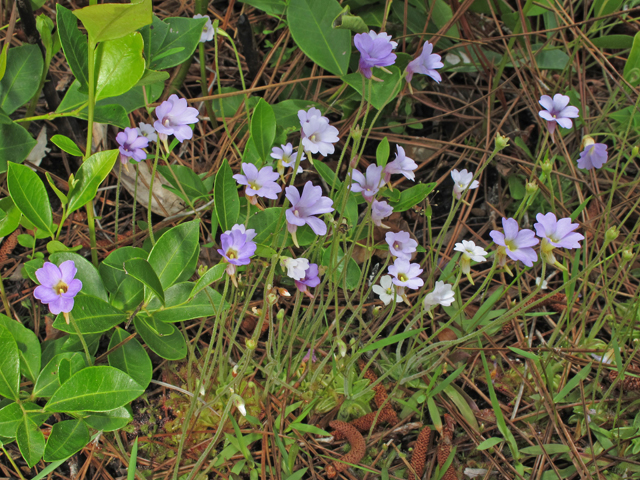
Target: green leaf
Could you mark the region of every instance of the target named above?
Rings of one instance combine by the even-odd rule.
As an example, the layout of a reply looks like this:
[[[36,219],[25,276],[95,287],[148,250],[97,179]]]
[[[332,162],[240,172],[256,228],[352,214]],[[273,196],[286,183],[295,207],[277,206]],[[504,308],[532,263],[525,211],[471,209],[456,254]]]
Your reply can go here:
[[[327,184],[337,190],[339,190],[342,184],[342,183],[338,178],[337,173],[324,163],[319,161],[318,162],[314,162],[314,166],[320,175]]]
[[[10,44],[10,42],[5,42],[5,43],[0,54],[0,82],[5,75],[6,69],[8,52],[8,48]]]
[[[637,85],[640,81],[640,31],[634,37],[632,47],[624,67],[623,74],[624,79],[628,81],[633,86]]]
[[[145,285],[159,298],[161,303],[164,305],[165,299],[164,292],[160,281],[155,272],[147,260],[138,258],[134,258],[126,261],[124,265],[125,272]]]
[[[391,202],[394,212],[403,212],[409,209],[425,200],[427,196],[431,193],[436,186],[435,181],[434,183],[422,184],[417,184],[410,188],[402,191],[398,202]]]
[[[134,325],[138,334],[141,336],[147,346],[155,353],[161,357],[168,360],[180,360],[186,357],[187,353],[187,346],[184,338],[182,334],[174,325],[166,324],[165,325],[172,328],[172,332],[170,335],[160,336],[150,327],[146,320],[137,315],[134,319]]]
[[[7,65],[5,74],[0,83],[0,108],[8,114],[11,114],[17,109],[29,101],[36,93],[38,89],[43,71],[43,59],[41,51],[37,45],[25,44],[19,47],[10,48],[7,57]]]
[[[20,368],[20,361],[19,352],[16,341],[10,331],[0,324],[0,395],[15,400],[19,400]]]
[[[104,412],[94,412],[89,416],[84,418],[85,423],[95,430],[106,432],[118,430],[127,425],[132,419],[131,413],[127,407],[120,407],[116,409]]]
[[[108,300],[108,295],[99,273],[92,263],[80,255],[72,252],[56,252],[50,256],[49,260],[59,266],[63,261],[72,260],[77,268],[77,272],[75,278],[79,279],[82,283],[82,294],[89,295],[99,298],[107,302]]]
[[[390,74],[378,69],[374,70],[374,75],[384,81],[380,82],[376,81],[365,82],[365,90],[363,95],[363,88],[362,75],[356,72],[342,77],[343,81],[347,83],[362,96],[368,101],[370,97],[370,102],[377,110],[381,110],[384,106],[396,97],[399,92],[402,85],[401,78],[401,71],[395,66],[391,66],[386,68],[391,72]]]
[[[502,442],[505,442],[503,438],[496,437],[492,437],[490,438],[485,440],[479,444],[476,448],[478,450],[485,450],[490,448]]]
[[[206,287],[219,280],[223,277],[227,265],[222,263],[214,266],[207,270],[204,275],[198,279],[191,293],[192,296],[195,295],[201,291]]]
[[[619,10],[624,0],[595,0],[593,6],[594,17],[599,17],[604,16],[610,14]]]
[[[515,347],[509,347],[511,346],[507,347],[515,353],[523,357],[527,358],[536,362],[540,362],[540,358],[537,355],[532,352],[528,352],[517,348]]]
[[[334,30],[332,26],[333,20],[341,13],[341,5],[335,0],[325,0],[321,1],[307,0],[291,0],[287,10],[288,24],[294,41],[310,59],[324,69],[335,75],[341,76],[347,74],[351,51],[351,35],[349,31],[343,30]]]
[[[330,256],[331,252],[331,248],[324,249],[321,265],[328,267],[333,274],[336,282],[338,282],[341,288],[346,283],[346,288],[350,290],[357,288],[360,282],[362,275],[360,268],[353,258],[349,258],[346,262],[343,260],[345,256],[341,247],[339,249],[336,261],[337,265],[332,265]],[[347,269],[345,282],[341,279],[345,266],[345,262],[347,265]]]
[[[340,29],[344,29],[352,31],[356,33],[361,33],[368,32],[369,29],[364,21],[361,17],[351,14],[349,5],[346,5],[334,20],[332,24],[333,28]]]
[[[162,21],[154,15],[152,25],[143,27],[140,31],[143,36],[145,44],[145,54],[148,64],[148,68],[154,70],[162,70],[176,66],[184,62],[192,56],[199,42],[202,30],[206,22],[205,18],[197,19],[178,17],[171,17]]]
[[[23,412],[20,404],[13,402],[0,409],[0,437],[13,438],[16,436],[17,429],[21,421],[23,414]]]
[[[189,298],[194,286],[191,282],[177,283],[165,291],[166,305],[162,308],[155,298],[148,304],[147,309],[151,314],[154,320],[161,322],[173,323],[183,321],[204,317],[214,316],[218,307],[222,304],[222,310],[229,308],[228,302],[222,302],[222,296],[216,291],[206,287],[193,298]]]
[[[140,79],[136,84],[136,86],[144,86],[151,85],[162,82],[163,83],[170,78],[169,72],[150,70],[146,69]]]
[[[112,295],[110,301],[112,305],[119,309],[128,310],[136,307],[139,303],[143,301],[144,285],[137,280],[126,274],[124,270],[124,262],[132,258],[138,258],[147,259],[148,253],[143,249],[131,247],[121,247],[113,252],[100,264],[99,271],[105,286]]]
[[[179,165],[172,165],[170,166],[159,166],[158,170],[171,185],[173,188],[173,192],[182,197],[183,196],[176,179],[177,178],[183,191],[189,198],[194,199],[208,195],[210,191],[205,185],[201,178],[190,167]],[[171,174],[172,170],[175,175]]]
[[[19,226],[22,215],[20,211],[13,202],[10,197],[6,197],[0,200],[0,237],[6,237],[15,231]]]
[[[238,219],[240,212],[240,205],[236,182],[233,178],[233,173],[226,159],[225,158],[216,175],[214,187],[214,195],[215,209],[219,224],[222,230],[226,231],[231,229]]]
[[[105,411],[112,410],[128,403],[144,393],[144,389],[129,376],[120,370],[109,366],[92,366],[84,369],[74,375],[56,391],[44,408],[47,412]]]
[[[54,424],[46,444],[44,452],[44,461],[49,462],[65,459],[78,452],[88,444],[91,438],[89,431],[85,423],[80,420],[65,420]]]
[[[75,178],[76,182],[70,190],[69,195],[69,199],[68,214],[82,207],[94,198],[100,185],[108,175],[112,169],[118,157],[118,150],[108,150],[93,154],[79,168]]]
[[[634,37],[629,35],[606,35],[601,37],[595,38],[591,40],[594,45],[599,48],[616,49],[627,49],[632,47],[634,39]]]
[[[79,330],[83,334],[100,333],[108,330],[126,320],[126,315],[102,299],[89,295],[83,294],[79,294],[75,299],[74,307],[71,313]],[[59,314],[53,325],[56,329],[69,333],[75,333],[74,327],[66,322],[62,314]]]
[[[7,172],[7,162],[11,162],[20,163],[27,157],[36,144],[36,140],[32,137],[24,127],[13,122],[0,110],[0,173]]]
[[[284,129],[293,127],[300,128],[300,122],[297,115],[299,110],[307,110],[312,107],[320,107],[318,103],[310,101],[297,99],[288,99],[277,103],[272,106],[276,121],[276,124]]]
[[[260,158],[264,161],[269,156],[275,138],[276,130],[276,122],[275,115],[271,106],[261,98],[255,108],[253,114],[251,121],[251,135]]]
[[[152,0],[141,0],[141,1],[129,4],[113,4],[113,3],[94,5],[73,11],[73,14],[81,20],[88,33],[90,41],[95,44],[109,40],[117,39],[125,36],[152,22]]]
[[[39,427],[30,417],[25,415],[22,418],[16,432],[16,440],[20,451],[29,468],[32,468],[42,457],[45,446],[45,441],[44,436]]]
[[[384,347],[390,345],[394,344],[406,339],[417,335],[426,329],[416,329],[414,330],[410,330],[393,335],[390,337],[384,338],[366,346],[362,348],[358,351],[358,355],[372,350],[376,350]]]
[[[285,0],[240,0],[241,3],[245,3],[263,11],[269,15],[276,17],[280,17],[284,12],[286,5]]]
[[[35,172],[26,166],[13,163],[8,164],[7,184],[9,192],[15,204],[26,218],[34,224],[34,226],[46,232],[53,238],[54,234],[51,208],[44,184]]]
[[[109,365],[125,372],[139,384],[146,389],[152,378],[153,368],[152,363],[146,351],[135,337],[108,355]],[[108,349],[111,349],[126,339],[130,334],[121,328],[116,328],[111,338]]]
[[[570,447],[566,445],[558,444],[545,444],[541,446],[533,446],[522,448],[521,447],[520,452],[529,455],[542,455],[546,452],[548,455],[552,455],[566,453],[570,452]]]
[[[6,328],[13,337],[16,343],[20,360],[20,372],[34,383],[40,372],[41,366],[41,350],[40,343],[35,333],[20,323],[0,313],[0,325]]]
[[[78,372],[86,366],[83,355],[77,352],[61,352],[53,357],[45,366],[40,373],[36,381],[33,391],[33,395],[38,398],[46,398],[51,397],[60,386],[59,375],[59,367],[63,360],[70,362],[70,367],[71,375]]]
[[[385,167],[388,161],[390,152],[390,148],[388,138],[384,137],[377,147],[376,152],[376,162],[378,166]]]
[[[139,32],[134,32],[120,38],[100,43],[96,51],[96,69],[97,73],[96,100],[122,95],[134,87],[143,75],[145,68],[145,62],[142,55],[143,51],[143,38]]]
[[[58,3],[56,6],[56,20],[58,33],[64,54],[71,69],[74,75],[85,91],[88,91],[88,50],[87,37],[82,33],[78,27],[78,18],[69,10]]]
[[[186,272],[191,276],[195,267],[191,268],[190,261],[199,248],[199,220],[189,221],[171,229],[161,236],[156,243],[149,254],[148,261],[151,266],[158,276],[164,291],[172,285]]]
[[[554,396],[553,402],[557,404],[561,402],[573,389],[577,387],[579,383],[587,378],[591,370],[591,362],[583,368],[572,378],[567,383],[564,387],[558,394]]]

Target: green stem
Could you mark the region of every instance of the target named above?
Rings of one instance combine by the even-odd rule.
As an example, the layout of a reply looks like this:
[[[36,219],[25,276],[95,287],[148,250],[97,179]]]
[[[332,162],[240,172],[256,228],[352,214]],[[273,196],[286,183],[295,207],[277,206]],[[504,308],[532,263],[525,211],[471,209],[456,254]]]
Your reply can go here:
[[[79,329],[75,320],[71,314],[64,314],[70,321],[75,331],[79,338],[84,350],[86,356],[86,360],[89,366],[93,364],[89,350],[85,340],[82,334]]]
[[[0,294],[6,313],[7,317],[11,317],[10,303],[9,303],[5,292],[3,280],[1,276],[0,277]]]
[[[88,124],[86,150],[83,161],[85,161],[91,156],[92,148],[92,132],[94,120],[95,102],[95,43],[89,38],[88,45]],[[97,269],[98,263],[97,246],[95,230],[95,219],[93,214],[94,204],[93,198],[86,206],[87,216],[87,221],[89,229],[92,262]],[[92,0],[91,4],[95,4],[97,0]]]
[[[156,148],[150,181],[149,190],[148,216],[148,225],[149,235],[152,245],[155,245],[155,239],[153,234],[152,217],[152,209],[153,191],[153,187],[158,161],[158,148]]]
[[[121,178],[122,166],[123,164],[120,160],[119,165],[117,183],[116,188],[115,211],[115,224],[114,228],[115,234],[115,238],[114,243],[118,243],[118,234],[119,212],[119,200],[120,190]]]
[[[201,77],[200,79],[203,98],[209,95],[207,78],[206,71],[206,62],[205,47],[204,43],[199,43],[199,49],[200,71]],[[215,130],[218,126],[216,118],[213,108],[211,100],[205,100],[204,102],[207,113],[210,119],[210,123]]]

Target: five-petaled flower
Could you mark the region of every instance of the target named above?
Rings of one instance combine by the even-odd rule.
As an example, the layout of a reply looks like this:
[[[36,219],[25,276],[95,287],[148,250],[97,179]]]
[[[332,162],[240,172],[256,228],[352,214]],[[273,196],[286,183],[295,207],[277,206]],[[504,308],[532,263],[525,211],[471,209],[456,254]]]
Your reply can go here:
[[[120,159],[123,164],[127,163],[129,158],[139,162],[146,159],[146,153],[143,149],[147,147],[149,142],[149,138],[140,135],[137,128],[126,127],[124,131],[117,133],[116,140],[119,145]]]
[[[415,181],[415,175],[414,171],[418,166],[414,160],[406,156],[404,148],[398,145],[397,146],[397,151],[395,159],[387,164],[384,169],[384,181],[389,182],[391,174],[401,174],[410,180]]]
[[[252,241],[256,234],[254,229],[246,229],[244,225],[238,224],[232,227],[232,229],[225,232],[221,235],[220,240],[222,248],[217,250],[224,260],[228,265],[226,271],[231,276],[233,283],[237,286],[235,278],[236,266],[248,265],[257,248],[256,243]]]
[[[254,196],[262,197],[276,200],[283,188],[275,182],[279,177],[278,173],[274,172],[272,166],[265,166],[258,171],[257,167],[253,164],[249,163],[242,163],[242,170],[245,175],[239,174],[232,175],[239,185],[246,185],[245,195],[248,196],[251,203],[255,204],[256,200]]]
[[[541,256],[545,262],[551,265],[558,264],[553,253],[554,248],[561,248],[572,249],[581,247],[579,241],[584,239],[583,235],[574,231],[579,227],[579,223],[572,223],[571,218],[562,218],[558,220],[554,214],[551,212],[544,215],[541,213],[537,214],[536,219],[539,222],[534,224],[537,236],[542,239],[541,248]]]
[[[329,124],[329,119],[321,115],[320,111],[313,106],[309,111],[299,110],[298,115],[301,125],[302,144],[305,150],[313,154],[319,153],[324,156],[334,153],[335,149],[333,144],[339,141],[338,133],[338,129]]]
[[[161,139],[165,139],[169,135],[174,135],[180,142],[191,139],[193,135],[193,130],[187,125],[193,124],[198,122],[198,110],[192,107],[188,107],[186,99],[180,98],[174,93],[168,99],[155,109],[155,114],[158,119],[154,123],[154,127],[159,134]]]
[[[462,195],[467,189],[469,190],[478,188],[479,184],[479,180],[473,180],[474,174],[464,169],[461,172],[455,169],[451,171],[451,176],[454,182],[454,186],[453,191],[457,199],[461,199]]]
[[[441,56],[433,53],[433,45],[426,40],[420,55],[409,63],[406,68],[406,78],[407,82],[411,82],[414,73],[424,74],[430,77],[438,83],[440,83],[442,79],[437,69],[441,68],[445,65],[441,61]]]
[[[385,201],[381,201],[373,200],[372,204],[371,215],[372,220],[374,224],[379,227],[386,228],[390,228],[382,223],[382,219],[389,217],[393,212],[393,208]]]
[[[577,162],[578,167],[582,169],[587,169],[589,170],[594,168],[599,169],[607,162],[608,159],[607,144],[597,143],[590,137],[588,136],[583,139],[584,149],[579,155],[579,158]]]
[[[546,110],[539,111],[539,116],[545,120],[547,124],[547,129],[552,136],[557,124],[564,128],[568,129],[572,127],[572,118],[576,118],[580,115],[577,107],[569,106],[570,97],[562,94],[555,94],[553,99],[547,95],[542,95],[539,101],[540,105]]]
[[[295,259],[287,256],[282,256],[280,261],[282,268],[286,270],[289,277],[295,280],[301,280],[305,277],[306,271],[310,268],[310,264],[308,259],[302,258]]]
[[[476,246],[474,242],[462,240],[461,244],[456,242],[454,250],[462,253],[459,261],[462,273],[466,275],[472,285],[474,283],[470,275],[470,264],[471,260],[478,262],[484,262],[488,254],[481,246]]]
[[[157,133],[153,125],[142,122],[140,122],[137,128],[139,136],[145,137],[151,142],[157,142],[158,138]]]
[[[204,43],[212,40],[215,32],[210,17],[207,15],[196,14],[193,18],[196,19],[203,18],[207,19],[203,27],[200,39],[200,43]]]
[[[410,260],[412,253],[416,252],[418,244],[416,240],[412,239],[409,232],[401,231],[396,233],[392,232],[387,232],[385,238],[388,245],[390,253],[395,257]]]
[[[516,220],[512,218],[507,219],[503,217],[502,222],[504,233],[493,230],[489,233],[494,242],[499,246],[496,255],[496,260],[499,266],[504,266],[506,262],[505,255],[515,261],[520,261],[527,266],[532,267],[533,262],[537,260],[537,255],[535,251],[532,247],[539,243],[533,231],[528,229],[519,230],[519,226]]]
[[[68,314],[74,308],[74,298],[82,288],[82,282],[75,277],[77,269],[73,260],[68,260],[61,263],[59,267],[50,262],[45,262],[42,268],[36,270],[35,274],[37,279],[41,285],[37,286],[34,291],[34,296],[49,308],[50,312],[55,315],[64,313],[68,324],[69,323]]]
[[[391,41],[392,36],[382,32],[377,34],[372,30],[368,33],[355,34],[354,39],[354,43],[357,49],[361,54],[359,62],[359,71],[367,78],[372,78],[372,67],[384,67],[393,65],[397,57],[392,51],[397,47],[397,42]]]
[[[423,303],[423,308],[429,312],[435,305],[450,306],[455,300],[455,294],[451,284],[446,284],[442,281],[437,281],[434,290],[425,296]]]
[[[282,176],[285,167],[295,167],[298,153],[294,149],[291,143],[287,143],[286,145],[281,145],[281,147],[273,147],[270,156],[278,161],[277,164],[277,170]],[[304,152],[300,152],[300,163],[306,159]],[[303,170],[300,165],[296,173],[301,173]]]
[[[385,181],[382,177],[383,168],[374,164],[370,164],[367,168],[365,176],[359,170],[353,170],[352,175],[353,182],[350,188],[354,192],[361,192],[364,198],[368,202],[372,202],[379,190],[385,185]]]
[[[286,197],[291,203],[291,207],[285,211],[287,223],[287,227],[292,236],[294,243],[298,246],[296,234],[297,228],[308,224],[316,235],[325,235],[327,231],[327,227],[325,223],[314,215],[316,215],[333,212],[333,202],[330,198],[322,196],[322,188],[319,186],[314,186],[309,180],[304,187],[301,195],[297,188],[293,186],[286,187],[285,192]]]
[[[321,281],[319,277],[319,268],[317,264],[311,263],[305,273],[304,277],[298,280],[295,280],[294,282],[298,290],[303,293],[309,297],[313,297],[308,290],[308,288],[313,288],[319,285]]]
[[[397,303],[403,299],[397,293],[395,285],[393,283],[391,276],[385,275],[380,278],[380,285],[374,285],[372,288],[373,292],[377,294],[382,302],[387,305],[394,299]]]
[[[412,289],[418,289],[425,283],[419,276],[423,271],[418,263],[410,263],[410,261],[402,258],[397,258],[394,263],[388,267],[388,271],[393,277],[393,283],[399,287],[406,287]]]

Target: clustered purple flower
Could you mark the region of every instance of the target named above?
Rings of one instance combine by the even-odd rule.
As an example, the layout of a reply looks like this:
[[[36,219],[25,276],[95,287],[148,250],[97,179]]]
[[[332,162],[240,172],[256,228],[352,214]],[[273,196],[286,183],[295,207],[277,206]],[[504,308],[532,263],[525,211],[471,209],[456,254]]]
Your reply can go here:
[[[220,238],[221,248],[217,250],[218,252],[228,264],[226,271],[231,277],[233,282],[237,285],[235,278],[236,266],[248,265],[257,248],[256,243],[252,241],[256,234],[255,229],[246,229],[244,225],[236,224],[231,229],[223,233]]]
[[[205,43],[212,40],[215,32],[210,17],[207,15],[197,14],[192,18],[196,19],[203,18],[207,19],[203,27],[200,39],[200,43]]]
[[[579,224],[572,222],[571,218],[564,218],[557,220],[556,216],[551,212],[544,215],[541,213],[537,214],[536,219],[539,222],[534,224],[537,236],[542,239],[541,248],[541,256],[548,264],[553,265],[557,263],[553,253],[554,248],[560,248],[573,249],[581,247],[579,241],[584,239],[583,235],[574,231],[579,227]]]
[[[401,231],[396,233],[392,232],[387,232],[385,238],[388,245],[390,253],[395,257],[407,260],[410,260],[412,255],[417,249],[418,243],[416,240],[412,239],[410,233],[405,231]]]
[[[391,36],[383,32],[377,34],[372,30],[368,33],[355,34],[354,39],[354,43],[357,49],[361,54],[359,62],[359,71],[367,78],[372,78],[372,67],[386,67],[394,64],[397,56],[392,52],[397,46],[397,42],[391,41]]]
[[[270,156],[278,161],[277,165],[277,169],[280,174],[284,174],[284,168],[289,167],[294,168],[297,160],[297,150],[295,152],[291,143],[287,143],[286,145],[281,145],[281,147],[273,147]],[[307,160],[303,152],[301,152],[300,162]],[[302,173],[303,169],[299,165],[297,173]]]
[[[296,234],[297,228],[305,225],[309,225],[316,235],[325,235],[327,231],[327,227],[325,223],[314,215],[316,215],[333,212],[333,200],[322,195],[322,188],[319,186],[314,186],[309,180],[304,187],[301,195],[297,188],[293,186],[286,187],[285,194],[292,206],[285,212],[287,223],[287,227],[292,236],[294,243],[298,246]]]
[[[583,142],[585,146],[583,151],[579,154],[579,158],[577,164],[579,168],[589,170],[594,168],[599,169],[607,162],[608,159],[607,144],[597,143],[590,137],[585,137]]]
[[[305,272],[305,276],[299,280],[295,280],[294,282],[298,290],[308,296],[313,297],[308,290],[308,288],[313,288],[319,285],[321,281],[319,277],[319,268],[317,264],[311,263],[308,268]]]
[[[375,226],[386,228],[390,228],[381,223],[383,219],[389,217],[393,212],[393,208],[385,201],[381,201],[373,200],[372,204],[371,213],[371,217],[373,222]]]
[[[506,256],[515,261],[520,261],[527,266],[532,267],[533,262],[537,260],[537,255],[535,251],[532,247],[538,244],[539,240],[535,238],[534,231],[527,229],[520,230],[517,220],[511,218],[503,218],[502,222],[504,233],[494,230],[489,233],[495,243],[499,246],[496,257],[499,266],[504,266],[506,262]]]
[[[36,270],[35,274],[37,279],[41,285],[37,286],[34,291],[34,297],[47,306],[52,314],[57,315],[64,312],[68,324],[69,322],[67,314],[72,311],[74,304],[74,297],[79,293],[82,288],[82,282],[75,278],[77,269],[73,260],[68,260],[61,263],[59,267],[50,262],[45,262],[42,268]]]

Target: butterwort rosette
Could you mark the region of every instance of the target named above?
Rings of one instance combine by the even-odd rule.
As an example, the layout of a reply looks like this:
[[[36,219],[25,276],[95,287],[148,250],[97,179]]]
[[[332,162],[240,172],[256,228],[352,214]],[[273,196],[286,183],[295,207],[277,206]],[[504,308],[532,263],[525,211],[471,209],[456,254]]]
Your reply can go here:
[[[292,186],[286,187],[285,194],[292,206],[285,212],[288,230],[291,234],[295,245],[299,247],[296,235],[297,228],[305,225],[309,225],[316,235],[325,235],[327,232],[327,227],[324,222],[315,216],[327,213],[334,211],[333,202],[330,198],[322,196],[322,187],[313,185],[309,180],[305,185],[301,195],[296,187]]]
[[[194,124],[198,122],[198,109],[188,106],[186,99],[180,98],[175,94],[173,94],[159,106],[155,110],[155,114],[158,120],[154,121],[154,127],[160,135],[160,138],[166,140],[168,135],[174,135],[181,143],[192,138],[193,134],[190,124]]]
[[[73,260],[68,260],[61,263],[59,267],[50,262],[45,262],[42,268],[36,270],[35,275],[40,284],[34,291],[34,297],[47,306],[52,314],[56,315],[63,313],[68,324],[69,322],[69,312],[71,312],[74,306],[74,298],[79,293],[82,288],[82,282],[75,278],[77,269]]]
[[[149,138],[140,134],[139,130],[136,128],[126,127],[124,131],[117,133],[116,140],[119,145],[120,159],[123,164],[126,164],[129,160],[131,158],[137,162],[139,162],[146,159],[147,155],[144,149],[148,147],[149,142]]]
[[[430,77],[438,83],[443,79],[437,69],[441,68],[445,65],[441,61],[441,56],[433,53],[433,45],[426,40],[420,55],[409,63],[406,68],[406,78],[407,82],[411,82],[414,73],[424,74]]]
[[[236,268],[238,266],[248,265],[257,248],[256,243],[252,241],[256,234],[254,229],[246,229],[245,226],[241,225],[235,225],[229,230],[223,233],[220,238],[221,248],[217,250],[224,260],[228,265],[226,271],[230,276],[235,286],[237,286],[237,282],[235,278]]]
[[[392,51],[397,47],[397,42],[391,41],[392,36],[382,32],[377,34],[372,30],[368,33],[355,34],[354,39],[354,43],[361,56],[359,62],[359,71],[367,78],[372,78],[372,67],[384,67],[393,65],[397,57]]]
[[[533,224],[538,237],[542,238],[541,247],[541,256],[546,263],[564,268],[556,259],[553,252],[555,248],[575,249],[581,247],[579,241],[584,240],[584,236],[574,231],[579,227],[579,223],[572,223],[571,218],[562,218],[558,220],[554,214],[551,212],[544,215],[541,213],[537,214],[536,219],[538,223]]]
[[[539,243],[533,231],[528,229],[520,229],[517,221],[512,218],[503,218],[502,222],[504,233],[494,230],[489,233],[494,242],[499,246],[496,255],[496,263],[503,268],[506,264],[506,256],[515,261],[520,261],[525,265],[529,267],[533,267],[533,262],[537,260],[537,254],[532,247]]]

